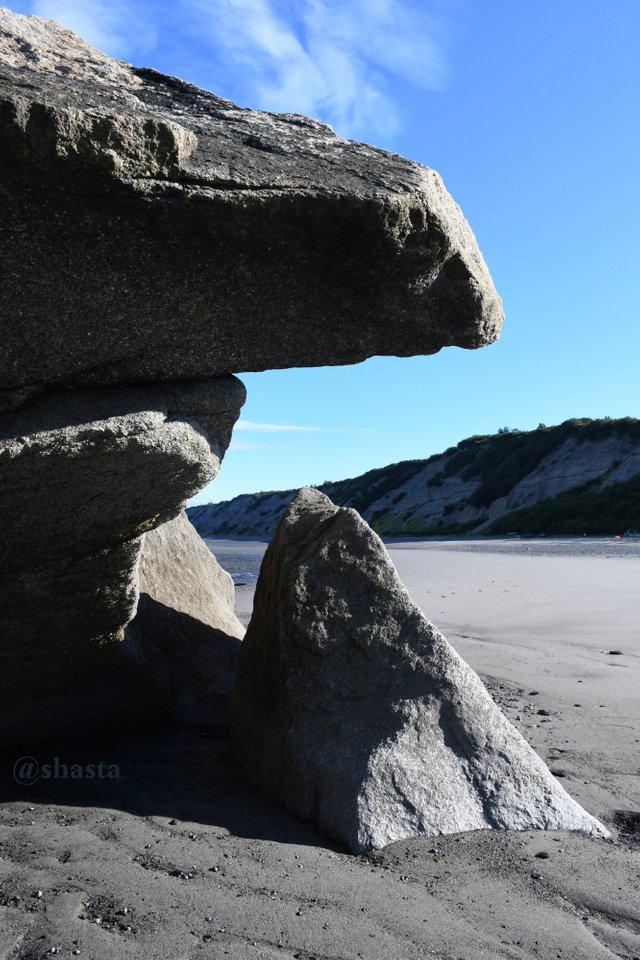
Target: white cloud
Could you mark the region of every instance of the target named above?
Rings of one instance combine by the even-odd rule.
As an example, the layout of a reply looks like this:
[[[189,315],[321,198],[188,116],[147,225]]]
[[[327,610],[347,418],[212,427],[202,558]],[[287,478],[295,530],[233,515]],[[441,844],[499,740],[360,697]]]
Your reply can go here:
[[[255,441],[249,441],[238,439],[234,436],[231,441],[228,450],[239,451],[243,452],[271,448],[266,444]]]
[[[288,432],[307,433],[365,432],[369,432],[375,428],[369,427],[325,427],[285,424],[278,424],[257,422],[241,419],[235,424],[234,431],[242,431],[276,433]]]
[[[182,0],[185,7],[197,12],[216,49],[236,76],[241,72],[247,103],[266,109],[310,114],[331,122],[342,133],[354,135],[365,130],[388,133],[398,127],[400,117],[391,89],[394,78],[425,89],[440,89],[447,80],[446,42],[447,24],[443,18],[424,11],[424,0],[291,0],[286,5],[270,0]]]
[[[318,427],[283,424],[261,423],[239,419],[233,428],[237,431],[266,432],[270,433],[285,432],[327,432],[322,428]]]

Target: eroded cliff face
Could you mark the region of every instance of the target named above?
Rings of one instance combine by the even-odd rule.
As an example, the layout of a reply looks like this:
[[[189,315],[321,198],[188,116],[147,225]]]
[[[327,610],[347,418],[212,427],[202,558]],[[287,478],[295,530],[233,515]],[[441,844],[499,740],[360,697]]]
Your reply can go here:
[[[140,666],[145,654],[122,643],[125,628],[135,613],[139,589],[138,565],[143,534],[176,517],[189,497],[215,476],[245,395],[235,373],[277,367],[356,362],[374,354],[430,354],[449,344],[477,348],[497,338],[502,318],[501,305],[470,229],[436,173],[407,159],[339,138],[327,126],[303,117],[247,111],[188,83],[112,60],[53,22],[0,10],[0,316],[3,331],[0,373],[0,441],[2,525],[2,738],[12,740],[50,734],[67,725],[128,718],[157,692]],[[149,698],[138,694],[141,675],[152,687]]]

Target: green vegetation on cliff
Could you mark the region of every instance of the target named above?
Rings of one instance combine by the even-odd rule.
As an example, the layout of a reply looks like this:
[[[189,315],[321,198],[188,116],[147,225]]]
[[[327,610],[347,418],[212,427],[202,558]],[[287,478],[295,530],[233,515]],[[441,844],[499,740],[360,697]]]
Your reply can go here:
[[[320,488],[338,505],[356,508],[382,536],[432,536],[476,533],[498,535],[513,531],[523,534],[612,534],[640,526],[640,420],[629,418],[604,420],[572,419],[551,428],[541,424],[533,431],[520,431],[505,427],[493,435],[469,437],[440,454],[421,460],[404,461],[372,470],[354,478],[321,484]],[[240,496],[229,502],[190,509],[189,516],[203,535],[271,535],[287,503],[296,490]]]
[[[509,513],[492,524],[486,532],[498,535],[514,530],[525,536],[535,535],[542,533],[549,535],[566,535],[586,533],[592,535],[622,534],[627,529],[640,529],[640,473],[627,481],[609,485],[598,490],[598,481],[592,481],[579,487],[575,487],[527,508]]]

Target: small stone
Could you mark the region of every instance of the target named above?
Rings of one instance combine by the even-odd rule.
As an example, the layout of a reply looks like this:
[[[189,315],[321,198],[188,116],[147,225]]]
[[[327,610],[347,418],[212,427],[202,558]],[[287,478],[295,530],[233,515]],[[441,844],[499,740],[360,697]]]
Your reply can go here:
[[[624,653],[620,650],[614,649],[616,650],[612,650],[608,651],[608,655],[613,656],[620,656]]]
[[[178,824],[178,822],[176,819],[172,819],[169,821],[169,825],[174,826]]]
[[[542,716],[550,716],[549,711],[543,708],[541,708],[537,710],[537,715]]]
[[[535,854],[535,858],[542,859],[549,859],[549,853],[545,851],[540,851]]]

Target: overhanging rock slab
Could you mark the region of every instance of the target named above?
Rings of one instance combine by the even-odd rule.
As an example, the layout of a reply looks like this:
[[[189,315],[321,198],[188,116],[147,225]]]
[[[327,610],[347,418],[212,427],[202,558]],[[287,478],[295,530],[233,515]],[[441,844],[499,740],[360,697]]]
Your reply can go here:
[[[444,346],[479,347],[498,337],[503,310],[470,228],[435,171],[394,154],[336,136],[328,126],[302,116],[246,110],[183,81],[109,59],[54,22],[0,11],[0,264],[0,321],[3,331],[0,377],[5,406],[18,401],[21,387],[36,390],[51,384],[100,385],[204,377],[279,367],[353,363],[378,353],[402,356],[433,353]]]

